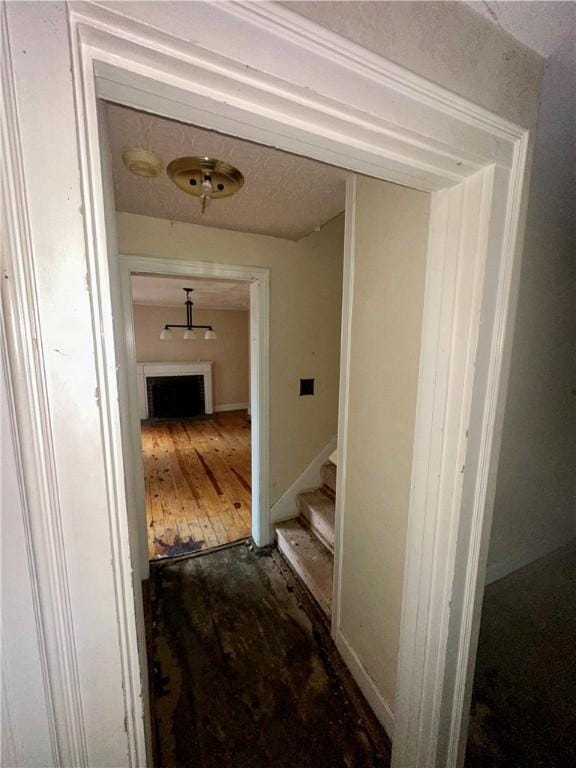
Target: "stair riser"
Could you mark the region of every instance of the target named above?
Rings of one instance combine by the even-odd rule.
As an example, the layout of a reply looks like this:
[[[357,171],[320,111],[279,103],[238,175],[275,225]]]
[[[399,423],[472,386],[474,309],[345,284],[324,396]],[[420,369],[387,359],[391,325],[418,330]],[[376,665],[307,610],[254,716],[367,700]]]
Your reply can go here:
[[[301,516],[305,523],[327,548],[333,553],[334,551],[334,528],[325,522],[327,521],[304,503],[300,505]]]
[[[336,491],[336,467],[331,464],[325,464],[321,469],[321,477],[323,484],[329,488],[335,495]]]

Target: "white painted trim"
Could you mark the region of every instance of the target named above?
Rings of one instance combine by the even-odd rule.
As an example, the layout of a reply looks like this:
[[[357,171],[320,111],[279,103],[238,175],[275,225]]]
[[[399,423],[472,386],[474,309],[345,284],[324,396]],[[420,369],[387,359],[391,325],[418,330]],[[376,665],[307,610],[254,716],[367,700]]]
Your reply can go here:
[[[512,144],[523,132],[510,123],[415,75],[274,3],[231,3],[211,8],[210,29],[204,28],[202,49],[165,34],[157,42],[151,29],[128,17],[84,2],[71,2],[72,12],[87,47],[92,46],[100,97],[148,110],[153,107],[159,113],[188,119],[193,110],[197,124],[285,148],[290,151],[333,162],[337,153],[340,165],[371,175],[380,175],[385,164],[387,179],[430,191],[453,185],[494,161],[508,168],[512,161]],[[187,7],[180,17],[182,36],[191,35],[204,20],[205,3]],[[278,59],[294,62],[295,84],[271,74]],[[310,106],[315,112],[315,133],[322,141],[308,144],[301,135]],[[265,46],[254,46],[254,36],[273,35],[272,61]],[[160,65],[155,53],[164,55],[162,88],[156,86],[153,70]],[[210,86],[200,86],[195,93],[186,87],[187,80],[197,81],[200,69]],[[135,64],[143,50],[147,51],[148,67]],[[226,93],[226,109],[210,109]],[[371,104],[370,113],[356,105],[359,92],[365,105]],[[243,57],[253,61],[254,71],[246,71]],[[344,89],[349,99],[344,106],[340,98]],[[144,49],[129,51],[135,41]],[[222,34],[228,35],[227,46],[222,47]],[[349,136],[345,146],[340,139],[341,135]],[[282,58],[275,55],[281,46]],[[323,60],[325,68],[316,67]]]
[[[253,269],[254,278],[250,284],[250,373],[251,435],[252,499],[252,537],[258,546],[265,546],[273,543],[273,534],[270,517],[269,429],[269,371],[270,277],[268,269]]]
[[[193,361],[189,362],[154,362],[136,363],[136,371],[138,386],[139,412],[141,420],[149,417],[148,407],[147,378],[157,376],[168,376],[199,375],[203,377],[204,383],[204,409],[206,414],[212,414],[214,410],[213,404],[212,361]]]
[[[461,760],[484,576],[493,493],[510,338],[511,277],[520,269],[515,249],[526,162],[527,132],[274,4],[206,3],[171,4],[170,20],[177,32],[165,29],[160,4],[123,4],[121,13],[99,4],[71,2],[62,7],[68,16],[75,111],[75,124],[54,140],[78,148],[81,180],[69,176],[71,194],[80,201],[84,226],[83,241],[74,233],[77,264],[85,257],[92,326],[90,374],[94,373],[101,419],[98,431],[86,436],[102,451],[106,520],[114,595],[114,621],[100,630],[117,639],[115,658],[108,659],[121,680],[129,765],[146,765],[140,676],[146,672],[138,657],[116,369],[96,105],[97,96],[276,147],[434,193],[430,253],[452,270],[429,275],[443,289],[436,322],[425,331],[418,412],[393,752],[393,768],[453,768]],[[31,510],[31,536],[39,586],[49,674],[57,710],[57,741],[63,763],[84,766],[90,763],[84,731],[95,731],[82,712],[104,709],[87,684],[80,689],[74,613],[83,616],[83,630],[89,625],[80,584],[68,585],[68,564],[93,566],[71,541],[63,549],[59,484],[65,459],[54,452],[46,372],[56,373],[55,363],[44,355],[35,292],[65,304],[70,295],[45,269],[42,284],[36,281],[27,217],[29,204],[19,156],[20,146],[16,113],[31,119],[30,98],[57,104],[69,72],[67,59],[57,68],[58,81],[27,82],[12,111],[8,152],[15,180],[9,190],[14,276],[8,287],[9,349],[14,375],[19,433],[27,435],[24,465]],[[51,33],[63,23],[37,3],[33,41],[61,42],[58,51],[66,58],[68,47]],[[268,419],[267,370],[261,367],[251,382],[252,403],[259,402]],[[30,211],[37,214],[36,242],[49,241],[56,253],[55,232],[40,217],[36,197]],[[257,455],[268,455],[267,426],[261,418],[252,443]],[[254,495],[268,514],[268,489],[260,477]],[[252,344],[262,354],[269,341],[251,333]],[[60,406],[67,393],[50,389],[50,398]],[[110,600],[107,585],[93,600]],[[11,3],[12,17],[29,12]],[[202,45],[195,43],[198,27],[203,30]],[[80,454],[80,470],[91,471]],[[27,73],[21,57],[13,63]],[[346,447],[339,445],[339,467]],[[89,298],[77,299],[83,310]],[[435,303],[426,314],[434,319]]]
[[[394,737],[394,714],[390,705],[382,696],[377,686],[366,670],[357,654],[344,636],[340,629],[334,639],[339,652],[376,716],[392,742]]]
[[[507,382],[510,362],[509,354],[513,329],[512,307],[515,301],[512,291],[520,260],[517,248],[529,137],[526,131],[514,145],[514,162],[509,172],[497,166],[485,169],[484,177],[492,176],[492,184],[485,184],[480,217],[468,221],[468,225],[480,224],[477,240],[485,253],[481,267],[486,272],[478,289],[483,290],[477,344],[470,341],[466,369],[470,426],[461,437],[460,453],[463,478],[458,509],[459,526],[454,525],[454,515],[450,520],[454,552],[453,579],[450,591],[444,595],[450,601],[445,616],[447,638],[446,659],[456,659],[444,671],[444,694],[438,717],[438,758],[449,766],[464,765],[466,739],[490,533]]]
[[[241,410],[248,410],[249,406],[248,401],[243,403],[235,403],[227,404],[215,405],[213,409],[215,413],[222,412],[227,412]]]
[[[312,460],[299,476],[277,501],[272,505],[271,512],[271,522],[276,523],[297,517],[299,514],[297,499],[298,494],[311,489],[317,488],[322,484],[321,477],[321,468],[329,459],[330,455],[336,447],[337,440],[335,436]]]
[[[571,532],[565,532],[563,535],[552,538],[539,540],[535,542],[531,542],[521,548],[514,554],[500,561],[488,565],[486,573],[486,585],[491,584],[534,562],[559,550],[563,550],[576,540],[571,536]]]
[[[156,365],[189,368],[190,363],[165,364],[137,363],[130,277],[132,273],[205,277],[246,281],[250,283],[250,370],[252,417],[251,439],[252,443],[252,537],[259,547],[271,544],[271,532],[269,502],[268,406],[269,400],[269,269],[260,267],[247,267],[180,259],[167,259],[149,256],[121,255],[120,261],[124,323],[129,371],[131,419],[139,436],[142,392],[142,385],[138,386],[138,367]],[[145,500],[142,496],[138,501],[141,512],[140,517],[145,525]],[[138,476],[143,477],[143,468],[140,460],[134,470]],[[211,364],[204,362],[202,366],[211,368]]]
[[[2,4],[0,11],[1,34],[0,61],[1,92],[3,108],[0,112],[0,132],[3,162],[1,177],[2,189],[2,279],[0,284],[3,319],[2,329],[7,351],[9,399],[14,409],[14,437],[19,450],[23,479],[23,494],[27,550],[30,554],[30,572],[52,747],[50,758],[57,764],[88,768],[88,762],[72,605],[66,555],[64,548],[58,481],[58,465],[51,433],[44,352],[40,330],[37,287],[20,132],[6,5]]]
[[[58,761],[58,745],[55,727],[55,711],[47,661],[46,635],[42,622],[37,566],[30,550],[32,529],[23,466],[22,441],[26,436],[18,434],[16,413],[13,397],[14,390],[9,362],[6,356],[7,351],[5,318],[0,316],[0,383],[7,413],[10,435],[1,434],[0,458],[2,462],[2,482],[4,478],[6,444],[12,446],[18,498],[12,501],[21,510],[22,522],[26,540],[25,563],[30,579],[30,595],[34,620],[34,640],[37,648],[42,684],[40,688],[34,685],[34,694],[38,701],[43,700],[47,716],[47,729],[50,741],[50,756],[56,765]],[[6,639],[15,628],[5,626],[9,618],[4,609],[5,603],[2,597],[2,625],[0,629],[0,652],[1,726],[0,745],[1,751],[0,764],[10,766],[24,764],[26,757],[22,753],[30,723],[29,712],[26,708],[31,691],[30,680],[35,680],[32,674],[28,682],[21,680],[18,673],[24,670],[27,675],[35,665],[27,657],[26,651],[31,647],[23,641],[16,635],[17,646],[14,651],[22,662],[22,669],[15,668],[10,664]],[[9,566],[4,557],[0,577],[0,596],[6,587]],[[12,543],[12,533],[2,520],[3,535],[8,532]],[[23,554],[18,549],[18,558]]]
[[[474,373],[473,363],[479,330],[486,249],[483,226],[487,219],[492,190],[493,174],[490,168],[461,185],[433,196],[424,304],[419,383],[416,417],[402,617],[396,705],[397,732],[403,750],[396,749],[398,765],[429,765],[432,750],[436,749],[433,739],[440,725],[440,692],[444,686],[449,621],[456,613],[458,605],[450,603],[454,581],[447,575],[455,569],[455,548],[459,528],[453,524],[461,515],[461,491],[467,452],[477,435],[472,429],[470,418]],[[460,643],[461,626],[454,631]]]
[[[342,580],[343,533],[344,517],[343,503],[346,491],[346,473],[340,470],[347,465],[347,442],[343,437],[348,434],[351,344],[352,336],[352,304],[354,289],[354,256],[356,211],[357,177],[353,175],[347,179],[346,192],[345,225],[343,259],[342,311],[338,423],[337,444],[337,463],[335,513],[334,569],[333,580],[333,595],[331,633],[335,643],[339,633],[341,608]]]

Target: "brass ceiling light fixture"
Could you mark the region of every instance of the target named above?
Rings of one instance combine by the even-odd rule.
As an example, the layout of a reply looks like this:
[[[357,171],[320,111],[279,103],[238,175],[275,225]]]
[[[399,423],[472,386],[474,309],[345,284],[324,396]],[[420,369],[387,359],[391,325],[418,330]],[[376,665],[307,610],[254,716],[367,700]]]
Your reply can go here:
[[[236,168],[227,162],[208,157],[183,157],[173,160],[167,167],[167,174],[176,186],[184,192],[200,198],[201,202],[201,212],[204,213],[211,200],[228,197],[239,191],[244,183],[243,174]]]

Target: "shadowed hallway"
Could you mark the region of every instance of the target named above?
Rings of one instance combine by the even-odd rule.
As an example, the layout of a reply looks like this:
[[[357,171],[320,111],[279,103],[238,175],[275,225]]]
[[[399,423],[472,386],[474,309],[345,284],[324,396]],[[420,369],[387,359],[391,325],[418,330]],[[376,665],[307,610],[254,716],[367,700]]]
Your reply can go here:
[[[576,765],[576,666],[575,657],[576,619],[576,548],[572,546],[541,559],[486,587],[481,625],[466,760],[466,768],[565,768]]]

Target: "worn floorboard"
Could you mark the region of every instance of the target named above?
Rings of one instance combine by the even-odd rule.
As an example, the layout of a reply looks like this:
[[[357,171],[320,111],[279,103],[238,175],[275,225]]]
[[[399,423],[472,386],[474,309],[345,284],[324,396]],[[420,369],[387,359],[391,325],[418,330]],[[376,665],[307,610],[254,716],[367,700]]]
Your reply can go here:
[[[170,563],[157,564],[152,570],[152,599],[155,716],[158,754],[156,764],[162,768],[375,768],[389,765],[388,742],[382,734],[374,739],[374,724],[367,721],[333,664],[321,629],[304,609],[297,588],[269,552],[262,555],[244,544]]]
[[[148,534],[148,548],[150,560],[203,550],[238,540],[251,535],[251,487],[250,424],[245,411],[218,413],[205,419],[143,423],[141,430],[142,452],[144,465]]]
[[[576,765],[576,547],[571,547],[534,563],[487,587],[483,607],[466,758],[466,768],[568,768]]]

